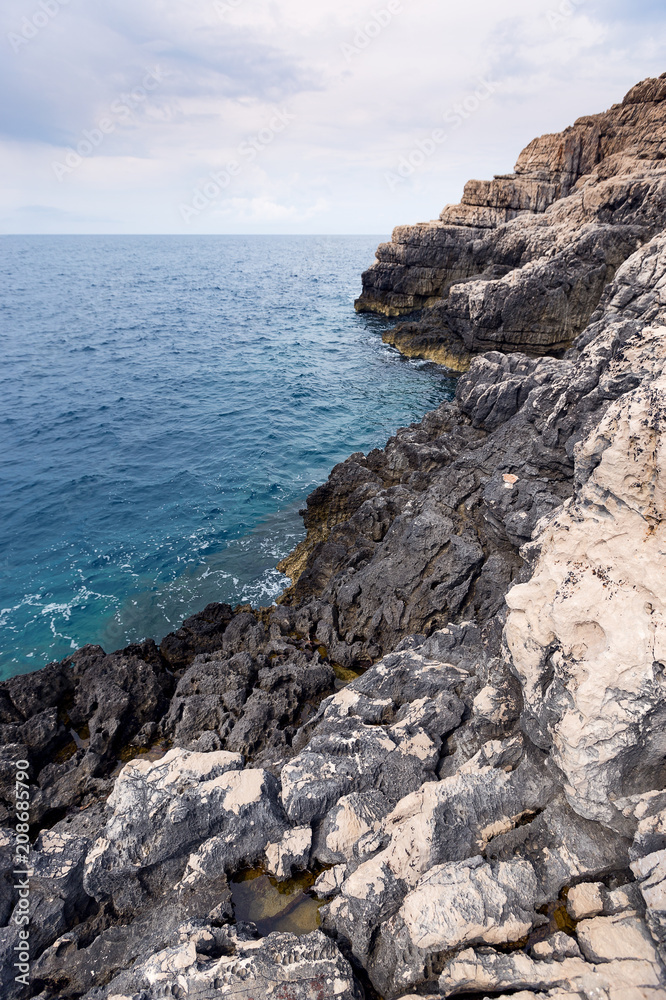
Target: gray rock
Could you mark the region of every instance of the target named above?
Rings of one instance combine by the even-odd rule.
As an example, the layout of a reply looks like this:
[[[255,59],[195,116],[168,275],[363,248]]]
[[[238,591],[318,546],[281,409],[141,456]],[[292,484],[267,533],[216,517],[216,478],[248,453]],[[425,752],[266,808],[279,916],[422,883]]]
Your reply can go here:
[[[534,354],[555,353],[566,348],[587,324],[611,276],[641,243],[648,240],[665,225],[664,164],[656,157],[656,146],[666,129],[666,104],[663,97],[638,103],[628,95],[624,102],[597,116],[584,118],[560,135],[547,135],[533,141],[520,155],[514,174],[466,184],[461,205],[447,206],[435,222],[395,228],[391,243],[379,246],[376,263],[363,275],[363,290],[355,308],[395,316],[423,309],[419,321],[402,324],[385,337],[407,355],[427,357],[458,369],[469,363],[470,354],[497,348],[507,351],[525,350]]]
[[[647,909],[646,919],[651,931],[660,946],[662,957],[666,962],[666,849],[646,856],[632,864],[632,869],[639,882],[640,890]]]
[[[486,767],[477,772],[457,775],[440,782],[427,782],[418,791],[406,796],[386,818],[383,827],[386,845],[381,851],[359,865],[343,882],[340,896],[322,911],[323,926],[349,942],[353,955],[366,966],[373,961],[371,953],[378,930],[399,911],[408,892],[416,887],[420,879],[437,866],[453,862],[465,862],[487,849],[497,835],[516,826],[530,808],[540,809],[552,793],[550,786],[528,761],[511,773]],[[527,863],[527,870],[533,874],[533,867]]]
[[[321,863],[336,865],[342,862],[361,861],[368,855],[374,853],[383,845],[382,828],[382,821],[390,809],[388,801],[380,791],[368,791],[344,796],[329,810],[317,833],[313,854]]]
[[[256,860],[262,855],[265,845],[284,832],[286,825],[279,805],[275,780],[265,771],[253,769],[242,770],[242,757],[227,752],[196,754],[175,748],[157,763],[138,761],[127,765],[119,776],[108,804],[111,814],[104,831],[86,858],[84,884],[87,892],[99,900],[112,896],[117,909],[126,912],[136,906],[137,878],[142,870],[175,859],[182,858],[203,843],[215,839],[216,874]]]
[[[433,867],[406,896],[397,914],[381,924],[369,963],[369,970],[373,983],[381,993],[390,995],[431,979],[433,968],[452,951],[471,944],[507,944],[524,938],[531,929],[536,916],[535,909],[537,883],[532,867],[524,861],[516,860],[491,867],[479,857],[465,861]]]
[[[17,959],[15,951],[21,941],[21,932],[28,928],[31,961],[65,931],[76,920],[84,920],[94,908],[94,902],[85,892],[83,886],[83,872],[85,856],[90,846],[89,839],[48,831],[39,837],[30,859],[31,875],[27,878],[17,875],[12,878],[10,902],[11,910],[5,927],[0,929],[0,984],[7,999],[25,996],[25,989],[15,979],[14,963]],[[13,888],[17,885],[23,887],[27,882],[30,923],[25,924],[18,891]]]
[[[664,733],[663,427],[666,305],[666,169],[661,148],[666,102],[666,78],[640,84],[619,107],[528,146],[514,176],[469,184],[461,206],[447,207],[440,224],[399,230],[366,281],[367,304],[391,310],[428,306],[420,321],[390,335],[396,343],[468,367],[450,400],[378,449],[341,463],[307,501],[305,540],[282,565],[294,582],[276,607],[258,610],[211,605],[156,647],[148,641],[108,655],[88,646],[61,663],[0,685],[0,824],[11,822],[13,763],[29,760],[34,821],[44,833],[34,855],[34,991],[46,998],[127,996],[144,1000],[160,993],[239,996],[249,983],[296,997],[357,994],[349,967],[329,939],[257,938],[255,931],[232,920],[227,872],[264,862],[284,880],[315,860],[337,866],[318,878],[316,891],[330,899],[323,924],[392,997],[406,989],[441,994],[530,991],[559,998],[633,1000],[663,997],[666,981],[657,951],[666,941]],[[0,928],[3,983],[11,988],[12,925]],[[116,778],[120,759],[165,749],[176,746],[162,761],[129,763]],[[0,890],[0,915],[9,920],[14,897]],[[518,930],[538,924],[525,952]],[[566,889],[577,926],[565,912]],[[638,883],[627,883],[629,862]]]
[[[281,769],[282,797],[286,813],[293,823],[300,824],[321,820],[342,797],[356,792],[379,791],[393,804],[408,792],[417,788],[429,777],[434,778],[444,737],[459,724],[465,706],[453,690],[470,675],[463,667],[445,663],[409,648],[391,655],[323,703],[317,715],[298,735],[294,743],[297,748],[307,740],[303,749]]]
[[[287,830],[280,841],[268,845],[265,850],[267,870],[278,879],[289,879],[294,873],[307,869],[310,859],[312,844],[312,831],[310,826]]]
[[[351,968],[333,943],[318,931],[300,938],[290,934],[271,934],[261,942],[244,939],[242,934],[232,932],[216,933],[214,929],[184,926],[181,933],[182,943],[155,954],[146,962],[114,980],[105,990],[87,996],[86,1000],[108,1000],[112,997],[148,1000],[158,1000],[171,993],[176,984],[189,996],[195,996],[201,1000],[216,1000],[221,997],[248,1000],[248,985],[255,996],[288,997],[292,1000],[319,1000],[322,996],[336,1000],[361,1000],[362,992],[355,982]]]
[[[439,979],[440,994],[444,997],[467,993],[500,995],[504,991],[516,993],[520,990],[536,990],[541,997],[548,990],[547,995],[555,998],[582,997],[592,1000],[596,997],[607,997],[611,1000],[621,1000],[626,996],[656,1000],[663,994],[662,981],[658,970],[648,962],[637,959],[619,960],[600,966],[595,966],[578,957],[565,958],[558,961],[535,961],[523,952],[518,951],[508,954],[487,950],[467,949],[447,963]]]

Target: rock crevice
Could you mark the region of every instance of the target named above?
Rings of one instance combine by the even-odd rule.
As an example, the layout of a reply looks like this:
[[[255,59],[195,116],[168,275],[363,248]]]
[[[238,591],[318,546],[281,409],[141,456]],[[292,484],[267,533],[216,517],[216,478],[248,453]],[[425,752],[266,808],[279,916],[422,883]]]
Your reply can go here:
[[[368,455],[354,454],[308,499],[305,540],[286,565],[294,581],[277,606],[265,609],[211,605],[163,640],[111,653],[89,645],[61,663],[0,685],[0,763],[6,779],[27,758],[32,788],[31,988],[16,983],[13,964],[18,937],[10,781],[0,797],[0,985],[7,999],[159,1000],[164,997],[362,1000],[373,992],[387,1000],[464,996],[518,996],[523,1000],[659,1000],[666,995],[666,557],[663,428],[666,412],[666,218],[663,203],[666,77],[639,83],[619,106],[529,145],[512,176],[467,186],[463,205],[447,209],[437,225],[401,230],[365,283],[363,308],[399,309],[430,305],[417,328],[445,351],[472,359],[454,398]],[[254,897],[253,922],[240,919],[238,885]]]

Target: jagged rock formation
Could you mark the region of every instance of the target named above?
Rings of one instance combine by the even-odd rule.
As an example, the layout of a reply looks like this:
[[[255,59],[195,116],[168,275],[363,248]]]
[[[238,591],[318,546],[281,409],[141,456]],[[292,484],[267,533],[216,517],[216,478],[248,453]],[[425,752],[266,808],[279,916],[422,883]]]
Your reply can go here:
[[[605,287],[624,260],[662,228],[666,198],[666,76],[634,86],[622,103],[602,114],[582,118],[562,133],[537,138],[521,153],[513,174],[467,183],[461,205],[446,206],[437,221],[395,228],[391,243],[378,247],[377,262],[363,275],[363,290],[356,309],[398,316],[423,309],[420,319],[389,331],[384,338],[409,356],[423,356],[464,371],[472,355],[483,350],[523,351],[531,355],[556,354],[567,348],[588,323]]]
[[[603,293],[569,301],[570,323],[560,342],[581,331],[563,358],[493,351],[475,359],[458,383],[456,397],[370,455],[353,455],[308,499],[307,538],[289,562],[295,580],[279,607],[254,611],[213,604],[157,646],[148,642],[108,656],[96,646],[0,687],[0,732],[3,776],[23,757],[30,761],[35,829],[31,906],[32,986],[27,992],[14,980],[15,911],[12,800],[6,781],[0,835],[0,984],[7,999],[157,1000],[166,996],[364,1000],[510,995],[525,1000],[659,1000],[666,995],[665,491],[661,434],[666,408],[666,234],[657,234],[661,186],[656,158],[636,177],[640,151],[656,153],[666,80],[639,84],[620,107],[568,133],[557,174],[537,175],[552,160],[550,140],[531,152],[532,181],[499,185],[511,204],[476,206],[508,213],[553,204],[548,211],[507,221],[479,213],[494,229],[548,226],[600,190],[618,192],[617,217],[603,217]],[[567,258],[564,221],[550,261],[555,284],[568,272],[574,288],[584,255],[578,242]],[[261,887],[261,921],[243,919],[238,886]],[[576,181],[591,148],[604,149],[605,179]],[[534,268],[525,266],[510,279],[531,310]],[[294,932],[279,921],[306,900],[307,913]],[[606,248],[628,245],[635,240],[625,262],[607,263]],[[313,895],[321,903],[319,928],[312,923]]]

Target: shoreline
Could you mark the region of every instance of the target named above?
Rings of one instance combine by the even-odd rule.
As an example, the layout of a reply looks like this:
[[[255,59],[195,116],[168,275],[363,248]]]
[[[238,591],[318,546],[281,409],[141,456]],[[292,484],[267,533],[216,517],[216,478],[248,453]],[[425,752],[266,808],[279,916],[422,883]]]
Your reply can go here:
[[[208,564],[219,573],[197,583],[186,572],[229,544],[229,536],[248,532],[274,510],[304,498],[335,464],[357,449],[366,451],[439,402],[448,388],[436,374],[405,363],[380,343],[380,323],[350,313],[352,298],[360,289],[359,274],[372,258],[376,241],[366,238],[320,240],[299,237],[289,241],[231,240],[196,247],[173,240],[53,242],[47,246],[28,240],[5,246],[4,258],[15,291],[9,293],[3,417],[9,421],[7,452],[12,488],[5,490],[2,504],[4,557],[2,670],[31,670],[71,654],[71,644],[100,643],[108,652],[150,636],[158,642],[186,616],[213,601],[268,603],[274,598],[245,587],[294,546],[288,543],[272,558],[270,540],[260,538],[261,551],[256,559],[249,545],[235,543]],[[87,329],[76,321],[77,308],[94,318],[95,299],[111,296],[109,309]],[[63,305],[55,324],[45,323],[41,304]],[[260,298],[253,294],[254,280],[268,261]],[[151,286],[153,273],[172,276],[167,285]],[[58,258],[64,254],[62,279],[56,278]],[[184,587],[171,583],[184,570]],[[155,600],[145,599],[136,595],[154,590]],[[12,247],[23,252],[13,265]]]
[[[278,605],[263,609],[212,604],[160,643],[135,644],[115,655],[87,646],[65,661],[0,685],[0,719],[5,771],[28,762],[33,831],[33,997],[151,1000],[176,987],[203,998],[285,990],[296,1000],[361,1000],[361,981],[386,1000],[520,994],[524,1000],[659,1000],[666,992],[666,770],[663,751],[666,629],[666,498],[662,428],[666,407],[666,168],[654,152],[655,134],[666,136],[666,76],[637,85],[619,106],[527,146],[515,175],[467,185],[465,200],[434,227],[400,227],[363,282],[390,297],[395,283],[426,296],[446,277],[446,253],[482,256],[415,324],[443,349],[475,354],[449,400],[372,451],[348,456],[306,500],[304,542],[290,560],[295,580]],[[9,1000],[23,1000],[8,970],[14,939],[9,900],[1,977]],[[262,928],[235,920],[239,882]],[[14,801],[0,800],[0,825],[10,827]],[[527,329],[533,338],[529,355],[516,349]],[[406,228],[413,239],[410,263],[403,260]],[[283,923],[302,907],[303,926]]]

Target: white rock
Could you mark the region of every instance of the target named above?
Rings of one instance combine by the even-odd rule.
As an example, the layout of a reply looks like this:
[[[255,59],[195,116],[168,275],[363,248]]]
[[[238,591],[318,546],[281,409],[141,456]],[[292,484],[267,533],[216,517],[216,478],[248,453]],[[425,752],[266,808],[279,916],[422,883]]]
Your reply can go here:
[[[315,849],[316,858],[325,863],[339,863],[351,861],[352,859],[361,860],[381,847],[381,834],[384,818],[389,810],[389,804],[381,792],[371,791],[342,796],[338,802],[327,814],[321,826]]]
[[[630,910],[635,911],[641,906],[641,893],[639,887],[636,883],[630,883],[615,890],[607,892],[604,907],[604,913],[607,915],[613,915],[626,912]]]
[[[267,845],[266,856],[268,871],[279,879],[286,879],[290,877],[293,869],[301,871],[307,868],[310,856],[312,841],[312,831],[309,826],[287,830],[279,842]]]
[[[554,960],[558,961],[567,958],[581,958],[582,956],[576,940],[565,933],[560,931],[552,935],[548,938],[535,944],[531,949],[532,957],[537,960]]]
[[[396,915],[381,923],[372,948],[369,964],[373,982],[382,994],[415,986],[423,980],[423,970],[443,955],[471,943],[503,944],[519,940],[529,932],[536,914],[534,908],[537,891],[536,877],[530,863],[518,859],[490,866],[478,857],[460,862],[437,866],[427,873],[407,895]],[[343,885],[342,894],[330,905],[330,913],[336,915],[336,925],[353,944],[362,940],[357,923],[362,920],[362,909],[354,899],[355,879],[353,874]],[[369,894],[391,892],[391,884],[386,882],[385,873],[377,869],[377,883],[371,887],[365,882]]]
[[[536,962],[523,952],[518,951],[507,954],[467,949],[447,963],[440,977],[439,986],[443,997],[466,992],[489,992],[495,995],[504,990],[547,990],[549,998],[566,996],[585,997],[591,1000],[616,1000],[637,995],[630,991],[647,990],[646,996],[656,1000],[661,990],[659,970],[649,962],[637,960],[615,961],[600,965],[591,964],[579,958],[566,958],[561,961]]]
[[[120,772],[108,803],[111,814],[102,837],[98,839],[86,858],[84,884],[87,892],[99,900],[111,894],[116,901],[128,893],[134,875],[141,869],[184,854],[211,838],[215,839],[215,850],[208,850],[209,857],[215,859],[218,875],[243,861],[259,860],[266,843],[283,834],[286,826],[279,804],[275,779],[264,770],[242,769],[242,756],[223,752],[202,754],[175,748],[158,762],[133,761]],[[123,908],[133,905],[129,897]]]
[[[341,889],[347,874],[347,865],[338,865],[320,874],[314,884],[314,892],[321,898],[325,898],[333,895]]]
[[[651,931],[655,938],[661,942],[663,953],[663,947],[666,940],[666,849],[651,854],[633,863],[631,867],[638,880],[641,893],[647,907],[647,920]]]
[[[567,909],[573,920],[581,920],[599,915],[604,912],[604,898],[605,886],[601,883],[583,883],[570,889],[567,899]]]
[[[203,960],[197,949],[198,934],[187,931],[181,944],[155,954],[118,978],[133,999],[156,1000],[168,996],[200,997],[205,998],[224,997],[230,1000],[245,1000],[274,997],[295,1000],[313,1000],[316,995],[337,1000],[357,1000],[358,994],[351,968],[332,941],[318,931],[299,937],[292,934],[275,933],[262,940],[243,940],[232,937],[228,951],[233,952],[211,960]]]
[[[538,528],[536,538],[539,554],[531,580],[512,589],[506,597],[510,610],[505,635],[523,690],[529,726],[553,743],[552,757],[565,776],[567,797],[579,814],[626,832],[627,824],[613,802],[617,790],[641,773],[641,759],[649,770],[652,754],[661,753],[663,716],[658,713],[666,692],[666,679],[661,665],[666,663],[666,577],[663,570],[666,547],[666,439],[661,430],[666,400],[666,378],[661,376],[663,347],[655,358],[649,329],[625,353],[623,364],[635,363],[658,376],[610,405],[598,427],[576,451],[578,487],[574,498]],[[664,329],[658,331],[663,345]]]
[[[579,945],[584,955],[590,962],[601,963],[624,959],[646,961],[658,966],[659,961],[654,942],[642,920],[633,916],[619,915],[612,917],[598,917],[580,922],[576,929]]]
[[[436,867],[420,880],[416,888],[407,895],[398,916],[403,921],[414,946],[425,951],[446,951],[479,940],[489,944],[501,944],[521,939],[532,927],[532,910],[536,894],[536,879],[531,865],[523,861],[502,862],[494,870],[479,858],[463,862]]]

